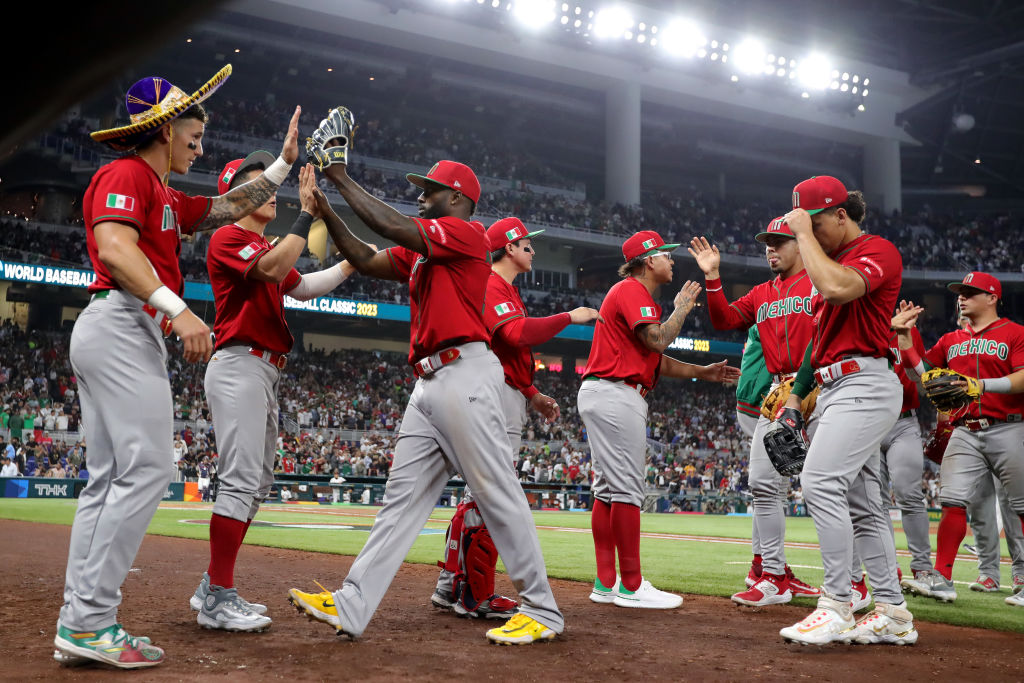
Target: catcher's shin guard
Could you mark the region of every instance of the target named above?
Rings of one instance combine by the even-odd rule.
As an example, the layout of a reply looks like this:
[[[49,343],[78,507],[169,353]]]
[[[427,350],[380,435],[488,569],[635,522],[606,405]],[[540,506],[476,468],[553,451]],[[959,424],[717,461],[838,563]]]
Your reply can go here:
[[[482,603],[489,601],[494,595],[495,571],[498,558],[498,552],[478,510],[475,501],[458,506],[462,514],[458,556],[459,562],[458,571],[454,580],[454,594],[457,600],[467,612],[472,612],[478,609]],[[453,545],[450,541],[449,548]]]
[[[465,521],[465,514],[471,504],[475,510],[475,503],[460,503],[457,507],[454,515],[450,522],[446,535],[446,544],[445,559],[437,563],[439,567],[455,576],[462,572],[461,557],[462,539]],[[454,586],[449,589],[454,592]]]

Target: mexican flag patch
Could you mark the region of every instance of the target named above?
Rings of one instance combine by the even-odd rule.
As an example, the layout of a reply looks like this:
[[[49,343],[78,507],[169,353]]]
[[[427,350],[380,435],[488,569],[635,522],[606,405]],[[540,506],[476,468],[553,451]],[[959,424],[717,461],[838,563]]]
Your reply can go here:
[[[134,197],[111,193],[107,195],[106,206],[108,208],[123,209],[129,211],[134,211],[135,200]]]
[[[514,308],[511,302],[506,302],[495,306],[494,309],[497,315],[502,315],[513,312]]]
[[[652,307],[641,307],[640,312],[642,317],[646,318],[651,317],[655,317],[655,309]]]
[[[518,233],[518,229],[512,229],[505,233],[507,239],[512,240],[516,240]]]
[[[645,241],[642,243],[642,248],[649,250],[655,247],[655,241],[654,239],[650,239]]]
[[[238,252],[239,257],[246,261],[250,259],[253,255],[260,251],[260,247],[254,242],[252,242]]]

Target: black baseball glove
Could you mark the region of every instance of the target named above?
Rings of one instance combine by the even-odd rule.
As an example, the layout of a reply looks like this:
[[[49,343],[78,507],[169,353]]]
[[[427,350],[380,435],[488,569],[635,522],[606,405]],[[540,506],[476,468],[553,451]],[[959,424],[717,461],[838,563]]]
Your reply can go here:
[[[971,403],[978,400],[982,393],[981,384],[978,379],[966,376],[952,370],[941,368],[933,368],[924,373],[922,377],[922,383],[928,397],[939,411],[948,413],[965,407]]]
[[[348,163],[348,154],[352,141],[355,129],[354,118],[350,110],[342,106],[329,110],[326,118],[321,121],[318,127],[306,141],[307,158],[321,170],[331,165]]]
[[[793,408],[785,408],[781,413],[778,420],[771,425],[765,434],[763,439],[764,445],[770,460],[780,475],[788,477],[799,474],[802,470],[807,452],[807,438],[804,429],[804,420],[800,410]]]

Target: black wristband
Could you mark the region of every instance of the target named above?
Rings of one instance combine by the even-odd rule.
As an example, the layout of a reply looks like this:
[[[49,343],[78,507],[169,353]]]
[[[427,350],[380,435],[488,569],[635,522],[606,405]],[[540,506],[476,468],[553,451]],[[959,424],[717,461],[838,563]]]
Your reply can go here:
[[[309,232],[314,219],[312,215],[305,211],[301,211],[289,232],[289,234],[296,235],[304,239],[308,239]]]

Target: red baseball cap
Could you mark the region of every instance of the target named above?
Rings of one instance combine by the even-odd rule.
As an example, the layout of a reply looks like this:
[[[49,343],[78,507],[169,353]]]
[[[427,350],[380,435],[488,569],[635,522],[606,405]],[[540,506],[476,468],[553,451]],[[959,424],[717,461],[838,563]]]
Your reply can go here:
[[[410,183],[422,189],[426,188],[426,182],[429,181],[460,192],[475,203],[479,202],[481,187],[476,175],[467,165],[448,160],[442,160],[437,163],[424,175],[410,173],[406,176]]]
[[[847,200],[849,193],[841,181],[831,176],[814,176],[800,183],[794,187],[792,198],[793,209],[802,208],[812,215],[841,204]]]
[[[795,239],[795,236],[788,225],[784,221],[783,217],[777,217],[769,223],[766,229],[755,236],[755,239],[760,242],[765,243],[768,237],[774,235],[784,236]]]
[[[625,241],[622,247],[622,251],[626,262],[638,257],[645,257],[661,252],[669,252],[678,248],[681,244],[665,244],[664,240],[657,232],[647,230],[637,232]]]
[[[259,150],[242,159],[237,159],[230,162],[225,166],[218,179],[218,190],[220,195],[227,193],[231,188],[231,183],[239,169],[250,166],[261,165],[265,171],[276,159],[276,156],[266,151]]]
[[[947,284],[947,288],[958,295],[962,294],[966,296],[972,295],[978,291],[994,294],[999,299],[1001,299],[1002,289],[1000,281],[993,276],[983,272],[974,271],[967,274],[961,282],[955,282]]]
[[[544,232],[544,230],[529,232],[521,220],[515,217],[508,217],[497,221],[488,229],[486,234],[490,244],[490,250],[495,251],[502,249],[509,244],[525,238],[531,238]]]

